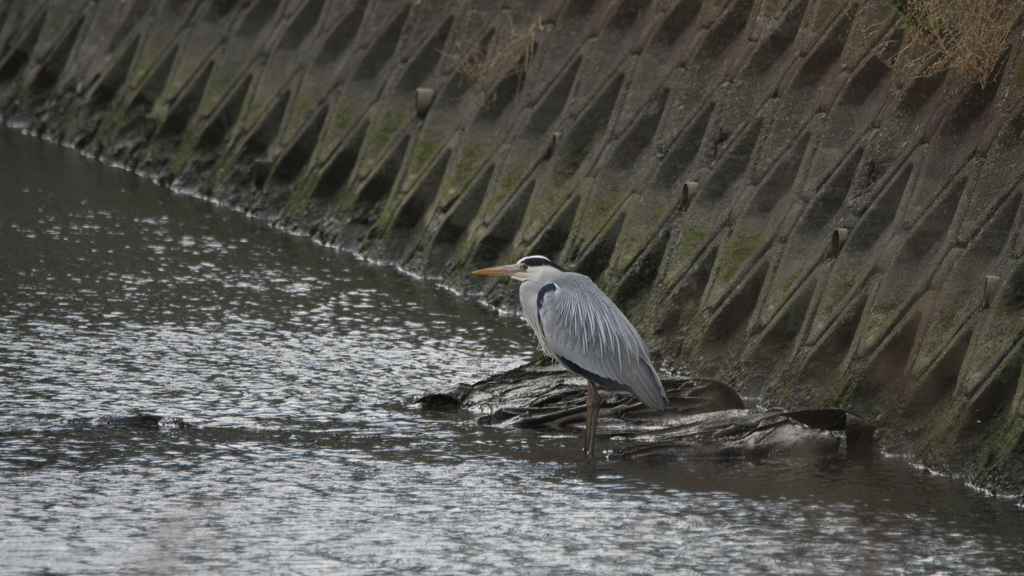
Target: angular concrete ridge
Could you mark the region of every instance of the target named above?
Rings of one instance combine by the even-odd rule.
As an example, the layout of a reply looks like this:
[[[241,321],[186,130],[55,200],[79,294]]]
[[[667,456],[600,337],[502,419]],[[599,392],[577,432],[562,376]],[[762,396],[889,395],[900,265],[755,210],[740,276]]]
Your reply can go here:
[[[470,277],[467,272],[537,252],[595,279],[632,318],[664,368],[722,380],[786,408],[841,408],[881,422],[883,446],[1005,492],[1024,490],[1024,246],[1021,179],[1024,174],[1024,60],[1019,43],[1008,51],[996,79],[983,87],[950,73],[906,81],[892,72],[874,54],[903,37],[899,16],[884,0],[854,5],[844,0],[592,0],[426,2],[291,0],[8,0],[0,3],[0,112],[8,124],[38,134],[332,244],[432,277],[503,306],[515,306],[514,288]]]

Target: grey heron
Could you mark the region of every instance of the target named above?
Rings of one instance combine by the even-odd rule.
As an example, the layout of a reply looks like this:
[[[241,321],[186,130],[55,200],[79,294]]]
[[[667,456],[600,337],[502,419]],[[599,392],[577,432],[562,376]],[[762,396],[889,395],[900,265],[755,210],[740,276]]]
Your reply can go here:
[[[630,392],[645,405],[655,410],[664,410],[668,403],[664,388],[652,364],[644,343],[634,327],[614,303],[585,275],[569,272],[542,256],[528,256],[511,265],[492,267],[474,271],[477,275],[502,275],[520,281],[520,301],[526,321],[534,331],[545,354],[556,359],[568,370],[586,379],[588,383],[587,412],[584,451],[588,457],[592,457],[596,438],[596,418],[601,402],[596,385]]]

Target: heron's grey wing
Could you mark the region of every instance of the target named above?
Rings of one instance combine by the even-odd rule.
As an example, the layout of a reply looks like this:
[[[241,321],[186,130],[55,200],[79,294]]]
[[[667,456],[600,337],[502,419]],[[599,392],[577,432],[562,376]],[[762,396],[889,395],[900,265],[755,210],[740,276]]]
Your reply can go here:
[[[548,347],[568,368],[600,384],[631,392],[647,406],[662,410],[668,405],[664,389],[651,363],[648,352],[636,330],[623,314],[588,277],[567,272],[540,288],[537,294],[537,314],[539,329]]]

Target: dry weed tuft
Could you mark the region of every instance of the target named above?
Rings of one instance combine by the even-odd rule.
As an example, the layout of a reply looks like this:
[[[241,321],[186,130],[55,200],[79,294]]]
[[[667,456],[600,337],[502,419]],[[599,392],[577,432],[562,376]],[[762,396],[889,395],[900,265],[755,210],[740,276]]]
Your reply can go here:
[[[902,18],[901,26],[905,31],[902,45],[893,53],[883,44],[875,53],[895,71],[906,78],[926,77],[947,70],[952,70],[970,81],[985,85],[993,80],[1001,59],[1014,41],[1013,33],[1018,19],[1024,11],[1024,0],[890,0],[890,4],[899,12]]]
[[[458,39],[454,43],[457,53],[443,55],[453,60],[457,68],[470,83],[467,92],[482,98],[486,107],[491,104],[495,97],[494,89],[499,82],[511,76],[517,76],[521,85],[532,63],[537,33],[544,30],[540,18],[528,19],[522,16],[503,13],[504,18],[502,24],[488,32],[480,43],[468,39],[486,25],[483,12],[469,11],[463,20],[458,33]]]

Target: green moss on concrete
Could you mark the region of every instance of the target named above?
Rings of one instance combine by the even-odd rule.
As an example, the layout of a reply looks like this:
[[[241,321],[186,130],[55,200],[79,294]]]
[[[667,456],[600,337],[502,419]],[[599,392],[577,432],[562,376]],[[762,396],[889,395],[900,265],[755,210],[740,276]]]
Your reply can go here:
[[[410,114],[396,111],[384,111],[378,118],[369,136],[366,148],[365,163],[371,165],[377,161],[392,142],[397,134],[408,120]]]
[[[456,187],[460,187],[466,184],[480,168],[486,155],[485,149],[481,146],[466,146],[462,150],[459,160],[455,165],[453,174]]]
[[[377,229],[381,231],[381,236],[386,236],[391,227],[400,205],[400,201],[388,202],[381,210],[374,224]]]
[[[801,267],[794,269],[788,267],[781,273],[777,274],[773,280],[771,288],[766,300],[766,308],[772,312],[784,303],[797,280],[803,276],[805,269]]]
[[[201,132],[194,128],[186,132],[181,143],[175,150],[170,160],[168,167],[171,173],[181,173],[187,166],[190,160],[192,160],[196,147],[201,136]]]
[[[442,187],[441,200],[443,205],[448,205],[463,189],[480,169],[490,153],[489,149],[483,145],[470,142],[466,142],[459,149],[456,160],[446,182]]]
[[[288,200],[285,211],[285,215],[296,218],[301,217],[305,211],[309,201],[315,190],[319,180],[320,174],[307,171],[288,189]]]
[[[707,239],[711,230],[706,221],[702,221],[698,222],[688,221],[684,226],[679,244],[678,251],[681,260],[687,261],[687,267],[699,249],[703,245]]]
[[[958,330],[962,323],[965,309],[964,307],[953,305],[940,307],[936,312],[936,316],[928,335],[940,342],[948,342]],[[957,301],[963,304],[966,298]]]
[[[713,227],[710,221],[702,215],[688,214],[684,220],[680,231],[675,240],[674,245],[670,245],[667,252],[669,260],[664,266],[664,273],[665,281],[669,284],[673,283],[692,266],[700,248],[708,239],[711,234]]]
[[[351,127],[356,116],[356,111],[351,107],[341,105],[335,112],[328,125],[328,142],[342,137]]]
[[[930,308],[933,315],[931,323],[920,333],[921,344],[918,352],[915,356],[914,372],[918,373],[931,363],[954,338],[961,327],[970,310],[958,304],[965,302],[968,291],[957,291],[954,298],[944,298],[940,304]]]
[[[693,358],[703,356],[701,345],[706,342],[706,334],[711,321],[711,316],[709,309],[698,306],[692,315],[685,319],[681,325],[679,332],[679,356],[684,357]]]
[[[991,369],[998,365],[1020,337],[1024,336],[1024,318],[998,306],[988,311],[988,317],[981,330],[976,333],[972,341],[968,359],[962,369],[958,385],[960,395],[972,393],[989,375]]]
[[[522,229],[524,238],[533,239],[545,228],[550,221],[552,216],[559,213],[576,189],[575,186],[566,186],[558,188],[551,188],[544,185],[550,180],[541,180],[535,187],[523,221]],[[573,231],[577,233],[577,224],[581,219],[578,213],[572,226]]]
[[[303,122],[312,117],[319,104],[318,100],[307,93],[305,94],[300,94],[299,97],[293,99],[290,112],[288,116],[282,124],[288,128],[283,129],[281,135],[285,140],[289,140],[302,126]]]
[[[582,216],[577,223],[579,234],[589,240],[595,238],[612,220],[618,213],[628,191],[626,185],[621,183],[612,184],[601,181],[597,181],[587,196]]]
[[[409,177],[414,178],[421,174],[430,163],[440,150],[442,142],[438,139],[428,132],[424,132],[417,141],[410,164],[409,171]]]
[[[496,185],[484,209],[484,219],[489,222],[498,212],[510,195],[521,181],[523,170],[521,166],[506,164],[503,172],[499,177]]]
[[[844,301],[853,289],[857,280],[857,276],[844,276],[830,280],[826,288],[823,298],[823,302],[829,302],[835,304],[829,308],[834,308]]]
[[[459,249],[453,259],[455,263],[455,269],[465,271],[462,273],[469,273],[468,267],[475,252],[482,233],[478,234],[478,230],[471,225],[465,241],[459,247]]]
[[[33,97],[33,92],[31,88],[28,84],[21,83],[12,88],[10,94],[10,99],[16,101],[24,101],[29,100]]]
[[[825,383],[825,387],[818,407],[826,408],[853,409],[854,395],[861,377],[861,371],[855,367],[848,367],[842,374]],[[868,420],[878,420],[884,416],[884,410],[877,402],[866,406],[856,405],[856,412]]]
[[[735,229],[719,257],[718,273],[715,278],[715,283],[723,285],[731,281],[742,267],[761,244],[764,238],[763,232],[759,230],[752,233],[746,233]]]
[[[164,50],[174,38],[174,30],[155,28],[146,38],[135,65],[130,73],[131,85],[136,88],[143,86],[151,74],[155,71]]]
[[[639,256],[651,243],[657,233],[661,222],[660,218],[651,217],[658,212],[651,212],[638,205],[627,202],[623,209],[628,211],[628,215],[618,238],[614,259],[611,265],[613,269],[623,270]]]
[[[986,429],[986,465],[982,473],[988,476],[996,476],[1011,463],[1021,438],[1024,434],[1024,419],[1019,418],[1014,412],[1007,410],[999,418]]]
[[[938,405],[931,413],[927,421],[927,432],[917,450],[929,465],[937,465],[942,469],[970,470],[970,478],[973,482],[998,488],[1011,487],[1018,492],[1022,486],[1019,473],[1008,476],[1006,472],[1019,467],[1019,446],[1024,433],[1024,421],[1012,410],[1003,410],[998,417],[988,422],[980,429],[970,422],[970,396],[959,394],[953,398]]]
[[[898,320],[906,304],[905,298],[901,298],[897,295],[889,294],[881,294],[874,302],[859,330],[861,334],[861,339],[876,342],[881,340]]]
[[[658,221],[652,218],[629,218],[625,224],[619,236],[616,250],[621,269],[623,268],[649,246],[657,230]]]
[[[921,443],[920,453],[929,461],[948,462],[955,456],[960,447],[957,440],[958,432],[966,421],[967,411],[965,398],[959,396],[950,400],[941,402],[931,412],[927,431]]]
[[[836,261],[831,274],[823,291],[811,329],[810,337],[815,340],[829,326],[847,298],[858,282],[869,270],[871,266],[840,259]]]
[[[209,76],[203,96],[203,100],[199,109],[199,114],[205,116],[209,115],[224,98],[228,96],[228,92],[235,77],[217,73],[218,69],[215,65]]]
[[[677,199],[671,195],[640,194],[631,196],[623,205],[622,209],[628,213],[618,240],[618,245],[616,251],[616,260],[612,262],[613,269],[623,270],[649,246],[668,216],[672,214]]]
[[[770,403],[781,405],[793,405],[792,401],[800,388],[800,381],[801,365],[797,362],[787,362],[775,376],[769,387],[765,390],[764,395],[765,399]]]

